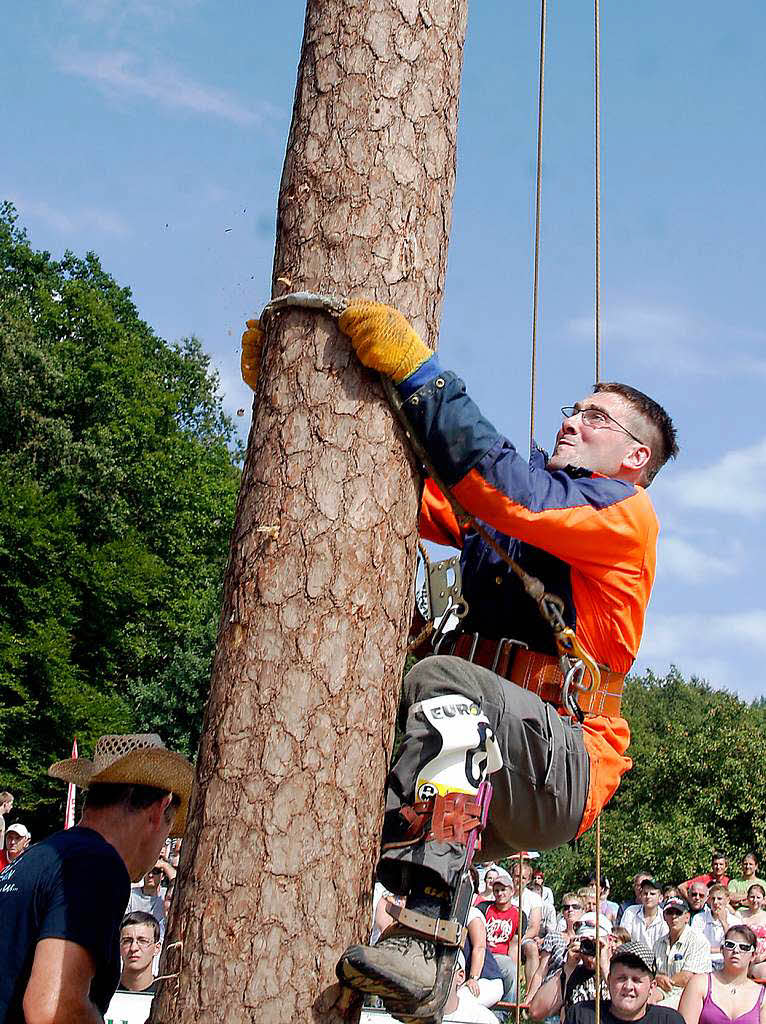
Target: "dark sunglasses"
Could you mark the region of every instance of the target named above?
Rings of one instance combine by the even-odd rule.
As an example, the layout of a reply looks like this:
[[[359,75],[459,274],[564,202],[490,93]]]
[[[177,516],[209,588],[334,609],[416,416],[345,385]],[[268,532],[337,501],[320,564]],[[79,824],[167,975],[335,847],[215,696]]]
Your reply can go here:
[[[563,904],[562,907],[562,912],[565,912],[573,910],[580,910],[582,905],[576,904]]]

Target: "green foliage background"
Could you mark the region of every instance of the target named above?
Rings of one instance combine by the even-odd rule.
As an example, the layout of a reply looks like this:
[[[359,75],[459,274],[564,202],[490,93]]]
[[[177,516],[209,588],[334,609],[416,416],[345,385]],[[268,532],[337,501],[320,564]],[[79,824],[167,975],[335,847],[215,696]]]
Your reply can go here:
[[[611,881],[613,898],[626,898],[631,892],[631,877],[640,870],[648,870],[663,884],[677,883],[709,868],[711,851],[718,848],[728,854],[737,875],[741,856],[750,849],[766,854],[766,715],[762,701],[749,705],[727,692],[714,689],[700,680],[685,681],[675,669],[662,679],[650,673],[628,679],[623,708],[633,734],[629,753],[635,763],[601,817],[601,870]],[[558,895],[583,885],[595,868],[595,828],[577,842],[543,854],[541,862]]]
[[[68,252],[60,262],[32,249],[9,204],[0,207],[0,740],[0,788],[14,792],[20,817],[39,834],[61,825],[62,787],[44,774],[49,762],[69,755],[74,734],[86,755],[100,733],[157,730],[168,745],[190,754],[196,749],[218,621],[221,587],[239,484],[241,451],[234,426],[222,409],[217,378],[196,338],[169,347],[139,317],[128,289],[119,287],[91,252],[81,259]]]

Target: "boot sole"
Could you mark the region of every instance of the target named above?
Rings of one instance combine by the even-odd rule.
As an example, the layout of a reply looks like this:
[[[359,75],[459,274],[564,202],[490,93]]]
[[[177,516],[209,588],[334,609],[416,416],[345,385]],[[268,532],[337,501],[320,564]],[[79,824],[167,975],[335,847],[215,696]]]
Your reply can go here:
[[[369,995],[378,996],[384,1001],[417,1005],[427,999],[432,991],[421,986],[414,988],[408,986],[404,983],[398,983],[388,974],[384,973],[368,962],[364,955],[369,947],[360,946],[351,948],[344,953],[336,967],[336,973],[340,981],[350,987]]]

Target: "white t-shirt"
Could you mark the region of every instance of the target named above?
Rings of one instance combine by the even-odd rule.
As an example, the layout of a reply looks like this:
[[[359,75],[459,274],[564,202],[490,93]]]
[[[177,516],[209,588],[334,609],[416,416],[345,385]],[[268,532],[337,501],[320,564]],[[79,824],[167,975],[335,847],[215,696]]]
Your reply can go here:
[[[640,942],[652,949],[658,940],[668,934],[669,930],[663,916],[662,910],[658,907],[654,918],[649,921],[645,916],[644,906],[639,906],[637,912],[631,916],[627,925],[621,925],[629,931],[634,942]],[[622,920],[627,916],[627,911]]]
[[[542,898],[536,893],[525,888],[522,893],[521,898],[521,905],[522,911],[526,916],[527,926],[528,928],[530,915],[533,909],[540,909],[541,924],[543,923],[544,915],[544,906]],[[518,907],[518,895],[514,894],[511,902],[514,907]]]
[[[461,1024],[497,1024],[497,1019],[494,1014],[477,1000],[465,986],[458,989],[458,1008],[452,1013],[443,1016],[443,1022],[461,1022]]]
[[[140,885],[131,888],[131,895],[125,913],[131,913],[135,911],[142,911],[153,915],[158,921],[160,928],[160,940],[164,940],[165,928],[164,900],[159,893],[152,895],[144,894]]]
[[[725,933],[724,926],[712,916],[710,909],[706,906],[701,914],[696,915],[691,924],[691,928],[702,933],[710,946],[713,969],[719,968],[723,961],[723,957],[720,949]],[[743,922],[738,914],[730,910],[727,914],[727,928]],[[716,952],[712,952],[714,947],[718,948]]]

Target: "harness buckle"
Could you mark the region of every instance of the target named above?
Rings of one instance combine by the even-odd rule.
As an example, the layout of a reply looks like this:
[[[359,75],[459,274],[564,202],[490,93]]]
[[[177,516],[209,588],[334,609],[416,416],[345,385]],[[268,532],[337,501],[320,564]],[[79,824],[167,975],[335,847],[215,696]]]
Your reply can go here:
[[[529,650],[529,647],[527,643],[512,638],[504,637],[499,640],[491,667],[491,671],[495,673],[500,658],[506,646],[510,647],[515,646]]]

